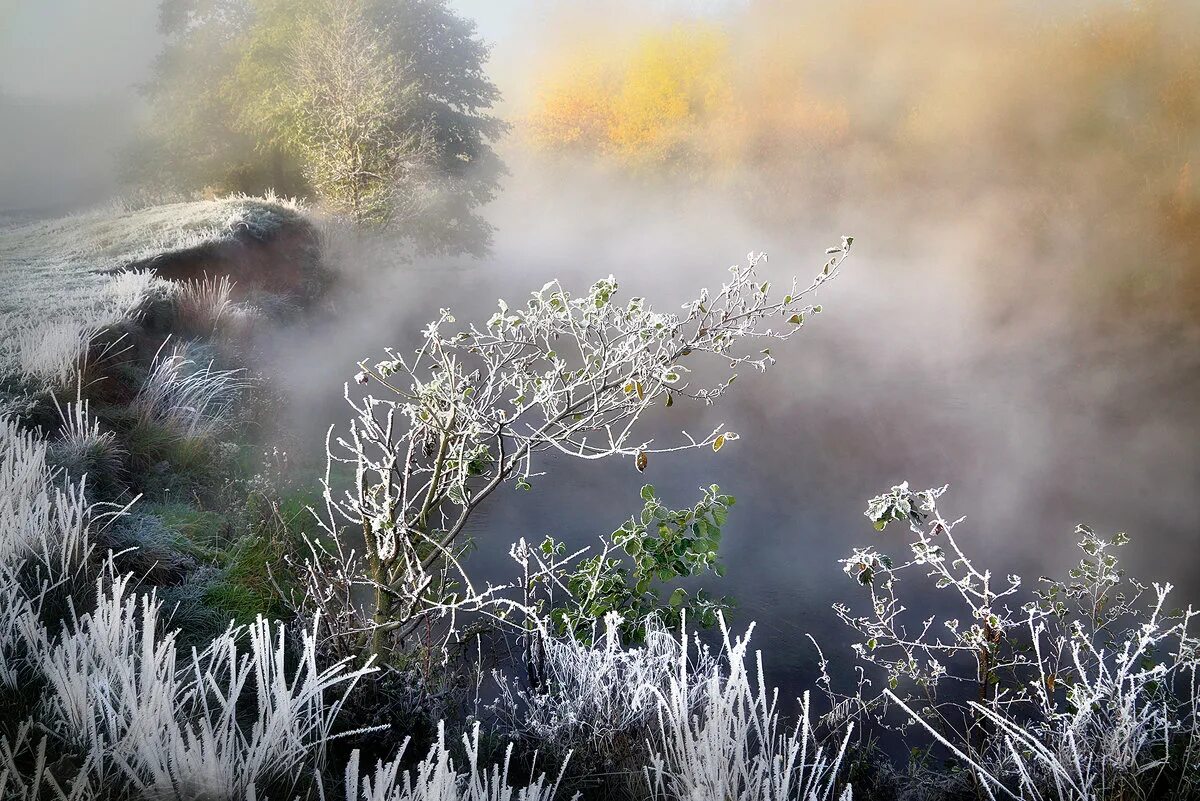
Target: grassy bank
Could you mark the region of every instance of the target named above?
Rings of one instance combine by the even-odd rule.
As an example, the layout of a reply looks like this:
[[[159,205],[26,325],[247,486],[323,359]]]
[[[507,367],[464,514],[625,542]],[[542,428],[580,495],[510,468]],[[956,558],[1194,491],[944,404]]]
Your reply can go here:
[[[173,614],[197,644],[210,639],[233,619],[250,623],[256,614],[276,612],[278,592],[267,565],[281,555],[286,532],[307,523],[300,511],[311,497],[270,466],[263,407],[277,401],[268,382],[252,369],[259,331],[295,322],[303,309],[318,298],[325,281],[316,231],[299,205],[274,198],[236,197],[138,208],[114,206],[68,217],[11,225],[0,231],[0,280],[7,290],[0,302],[0,414],[44,440],[47,463],[61,486],[86,481],[87,501],[123,507],[138,502],[104,529],[97,546],[114,552],[117,568],[135,573],[172,605]]]

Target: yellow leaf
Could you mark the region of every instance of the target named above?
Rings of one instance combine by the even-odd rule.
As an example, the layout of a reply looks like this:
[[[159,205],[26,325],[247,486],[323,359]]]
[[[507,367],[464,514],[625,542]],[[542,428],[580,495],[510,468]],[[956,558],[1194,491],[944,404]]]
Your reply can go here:
[[[714,452],[718,452],[724,445],[726,441],[726,436],[723,434],[717,437],[712,444],[712,448]]]

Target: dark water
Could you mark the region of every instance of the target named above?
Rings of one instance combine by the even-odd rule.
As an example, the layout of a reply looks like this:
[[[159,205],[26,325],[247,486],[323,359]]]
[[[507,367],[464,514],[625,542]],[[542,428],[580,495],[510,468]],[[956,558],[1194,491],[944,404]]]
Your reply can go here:
[[[1101,535],[1126,530],[1135,539],[1125,555],[1133,575],[1177,584],[1179,606],[1200,595],[1200,448],[1200,340],[1195,329],[1147,315],[1094,327],[1088,319],[1108,313],[1069,291],[1071,263],[1052,265],[1032,287],[997,289],[995,270],[1020,270],[1029,253],[996,251],[993,239],[969,233],[993,226],[994,206],[955,208],[956,223],[914,246],[913,230],[885,204],[839,211],[819,230],[773,230],[747,221],[736,206],[706,199],[675,203],[628,194],[615,198],[581,189],[546,193],[511,191],[492,210],[498,228],[494,254],[482,263],[425,263],[372,278],[370,291],[342,300],[336,321],[307,337],[280,342],[277,357],[289,384],[294,425],[320,443],[326,424],[346,419],[339,396],[356,360],[410,341],[439,305],[453,307],[460,320],[488,315],[500,295],[516,301],[554,276],[581,289],[595,278],[615,273],[625,291],[674,308],[701,285],[718,286],[726,268],[752,249],[770,252],[769,275],[812,274],[843,232],[856,235],[855,251],[840,277],[819,294],[825,311],[793,341],[774,350],[780,363],[765,375],[745,374],[719,408],[664,410],[649,423],[654,436],[667,439],[684,427],[705,432],[721,421],[742,435],[732,448],[656,458],[643,476],[626,460],[603,464],[547,458],[532,492],[502,491],[472,525],[479,550],[471,559],[480,576],[509,576],[508,543],[551,535],[586,545],[639,509],[638,488],[650,480],[672,506],[691,505],[704,484],[717,483],[738,498],[723,541],[728,574],[709,588],[736,598],[735,629],[753,621],[771,681],[793,696],[812,686],[816,656],[805,634],[816,636],[844,676],[852,659],[831,602],[864,600],[836,562],[856,545],[873,544],[903,557],[902,531],[875,532],[863,515],[866,499],[906,479],[917,489],[951,483],[944,503],[947,516],[965,515],[963,544],[996,574],[1058,575],[1079,557],[1073,546],[1073,525],[1088,521]]]

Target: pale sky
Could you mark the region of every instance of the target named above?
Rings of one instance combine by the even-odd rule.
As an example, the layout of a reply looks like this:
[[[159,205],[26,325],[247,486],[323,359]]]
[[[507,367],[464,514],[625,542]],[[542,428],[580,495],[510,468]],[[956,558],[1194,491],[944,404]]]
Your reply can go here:
[[[134,85],[145,79],[158,48],[156,0],[0,0],[0,88],[16,94],[51,100],[92,100],[114,95],[132,95]]]
[[[55,100],[83,100],[115,95],[132,95],[136,84],[146,77],[160,45],[156,31],[158,0],[0,0],[0,87],[15,94]],[[452,0],[451,5],[477,22],[482,36],[500,48],[556,9],[597,5],[601,0]],[[639,5],[648,11],[679,10],[704,13],[719,11],[742,0],[647,0]]]

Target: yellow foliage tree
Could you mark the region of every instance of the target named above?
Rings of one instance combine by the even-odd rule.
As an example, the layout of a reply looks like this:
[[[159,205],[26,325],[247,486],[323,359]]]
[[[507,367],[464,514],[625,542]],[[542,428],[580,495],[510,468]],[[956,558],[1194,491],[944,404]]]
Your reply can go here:
[[[537,106],[528,123],[533,144],[544,150],[586,153],[615,156],[633,166],[692,165],[705,151],[703,138],[716,119],[726,112],[732,98],[728,64],[728,45],[724,33],[709,25],[691,24],[645,33],[628,49],[585,50],[570,57],[555,73],[538,97]]]
[[[542,150],[599,153],[606,149],[613,116],[614,97],[619,89],[619,74],[597,52],[585,52],[574,57],[539,94],[537,108],[529,121],[529,131],[534,144]]]
[[[643,37],[629,61],[619,93],[615,99],[608,137],[610,146],[616,154],[635,164],[661,165],[672,162],[688,161],[703,149],[702,136],[713,120],[726,110],[732,98],[728,66],[728,47],[724,34],[708,25],[675,26],[665,33],[650,33]]]

